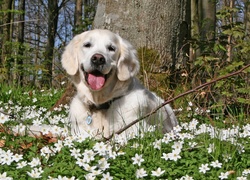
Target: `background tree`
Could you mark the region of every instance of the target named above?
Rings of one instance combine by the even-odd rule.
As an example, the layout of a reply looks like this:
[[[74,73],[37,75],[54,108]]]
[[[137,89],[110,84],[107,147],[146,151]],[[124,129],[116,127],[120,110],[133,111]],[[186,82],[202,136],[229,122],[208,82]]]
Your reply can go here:
[[[75,35],[82,31],[81,26],[82,28],[83,16],[83,10],[82,12],[83,6],[83,0],[76,0],[75,10],[74,17],[74,35]]]
[[[10,46],[10,42],[12,41],[11,20],[12,8],[13,0],[2,0],[0,6],[1,4],[1,21],[0,19],[1,25],[0,31],[1,33],[1,45],[0,43],[1,51],[1,64],[0,69],[1,69],[0,73],[2,74],[1,77],[1,78],[5,78],[9,79],[9,73],[10,67],[8,61],[8,54],[10,54],[11,50],[9,46]]]
[[[48,27],[47,25],[48,30],[47,39],[47,43],[45,48],[44,59],[44,69],[43,73],[44,77],[43,78],[44,84],[46,84],[50,86],[52,85],[53,65],[54,53],[55,37],[57,32],[58,20],[59,12],[60,8],[58,4],[59,1],[57,0],[48,0]],[[64,1],[61,2],[64,3]]]
[[[190,23],[190,1],[185,0],[179,1],[172,0],[168,1],[163,0],[155,1],[140,0],[136,1],[124,1],[120,2],[109,0],[99,0],[96,16],[94,22],[94,28],[104,28],[109,29],[119,34],[126,39],[128,39],[135,47],[138,51],[142,61],[142,71],[145,73],[155,73],[162,72],[167,73],[172,76],[170,79],[172,86],[177,78],[176,73],[185,62],[186,61],[185,56],[188,51],[188,46],[185,46],[185,42],[189,35],[189,30],[188,26]],[[146,59],[149,54],[155,57],[151,57],[151,61]]]
[[[25,15],[25,0],[19,0],[18,9],[20,12],[19,11],[18,24],[18,34],[17,41],[19,46],[18,49],[18,57],[16,61],[17,67],[16,77],[16,81],[18,81],[18,84],[23,85],[24,78],[23,61],[23,57],[25,49],[24,46],[24,29],[25,21],[24,23]]]

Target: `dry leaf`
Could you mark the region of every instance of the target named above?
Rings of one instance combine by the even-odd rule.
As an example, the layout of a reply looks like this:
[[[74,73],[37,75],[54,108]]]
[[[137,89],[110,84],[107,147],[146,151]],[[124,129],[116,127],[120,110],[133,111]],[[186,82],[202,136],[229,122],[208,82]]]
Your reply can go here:
[[[23,149],[27,149],[31,147],[33,145],[32,142],[31,143],[25,144],[21,144],[21,146]]]
[[[5,145],[5,140],[1,139],[3,140],[0,140],[0,147],[4,147]]]

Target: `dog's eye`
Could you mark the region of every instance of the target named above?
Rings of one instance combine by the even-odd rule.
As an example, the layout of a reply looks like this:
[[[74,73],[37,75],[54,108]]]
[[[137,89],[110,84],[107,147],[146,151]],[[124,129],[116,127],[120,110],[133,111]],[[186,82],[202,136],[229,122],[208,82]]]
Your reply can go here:
[[[90,48],[91,47],[91,43],[89,42],[85,43],[84,43],[83,47]]]
[[[114,52],[116,49],[113,45],[108,45],[107,49],[110,51]]]

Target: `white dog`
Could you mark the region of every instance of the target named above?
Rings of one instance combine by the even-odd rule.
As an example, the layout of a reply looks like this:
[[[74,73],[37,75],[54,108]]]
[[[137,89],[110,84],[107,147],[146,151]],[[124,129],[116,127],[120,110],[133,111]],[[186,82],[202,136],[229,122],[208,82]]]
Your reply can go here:
[[[137,57],[136,51],[129,42],[123,39],[119,36],[107,30],[101,30],[97,29],[88,31],[74,37],[66,47],[62,57],[62,65],[70,76],[77,89],[77,94],[73,99],[70,106],[70,112],[71,134],[89,134],[97,138],[103,137],[107,137],[113,134],[123,127],[146,114],[150,112],[164,102],[153,93],[143,87],[139,82],[135,76],[139,70],[139,63]],[[134,125],[122,133],[128,136],[130,133],[137,134],[141,131],[146,131],[150,125],[154,125],[164,132],[170,131],[173,127],[177,125],[177,121],[173,111],[169,105],[166,105],[157,112],[141,122]]]

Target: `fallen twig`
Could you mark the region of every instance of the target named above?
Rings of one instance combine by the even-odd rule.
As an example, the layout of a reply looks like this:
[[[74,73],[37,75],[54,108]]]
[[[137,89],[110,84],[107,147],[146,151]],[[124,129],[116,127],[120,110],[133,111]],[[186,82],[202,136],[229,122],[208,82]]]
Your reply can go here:
[[[137,119],[125,126],[116,132],[114,133],[119,135],[120,134],[126,130],[130,127],[144,119],[150,116],[155,113],[161,108],[166,105],[174,101],[179,98],[197,91],[198,90],[203,88],[207,86],[217,82],[221,80],[226,79],[232,76],[234,76],[241,73],[242,72],[246,69],[250,67],[250,63],[239,70],[221,77],[217,78],[206,83],[200,85],[196,87],[195,88],[178,95],[178,96],[175,97],[168,100],[167,100],[159,106],[153,110],[149,113],[144,116]],[[106,140],[110,140],[113,136],[115,134],[113,134],[106,138],[104,139]]]

